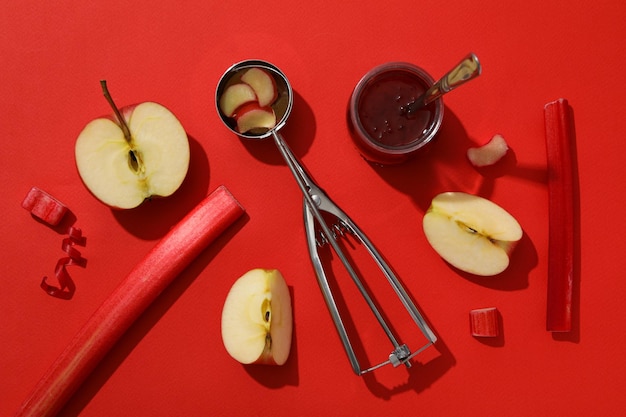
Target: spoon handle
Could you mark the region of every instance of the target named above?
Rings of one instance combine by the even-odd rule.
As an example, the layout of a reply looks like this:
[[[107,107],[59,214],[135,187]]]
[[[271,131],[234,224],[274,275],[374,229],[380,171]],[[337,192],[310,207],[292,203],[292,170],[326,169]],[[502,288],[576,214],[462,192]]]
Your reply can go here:
[[[442,95],[447,93],[458,87],[468,81],[475,78],[480,74],[482,69],[479,61],[477,57],[474,53],[469,53],[461,62],[434,84],[419,98],[414,102],[409,105],[410,111],[414,111],[430,103]]]

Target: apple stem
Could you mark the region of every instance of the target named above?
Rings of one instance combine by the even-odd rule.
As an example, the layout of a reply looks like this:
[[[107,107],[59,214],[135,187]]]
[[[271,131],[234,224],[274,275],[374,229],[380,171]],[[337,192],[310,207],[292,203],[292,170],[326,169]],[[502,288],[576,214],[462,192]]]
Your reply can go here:
[[[117,119],[120,124],[125,138],[127,142],[131,143],[131,136],[130,131],[127,124],[125,120],[122,116],[118,108],[114,102],[109,92],[107,85],[106,80],[101,80],[100,82],[102,87],[103,93],[106,99],[112,108]]]

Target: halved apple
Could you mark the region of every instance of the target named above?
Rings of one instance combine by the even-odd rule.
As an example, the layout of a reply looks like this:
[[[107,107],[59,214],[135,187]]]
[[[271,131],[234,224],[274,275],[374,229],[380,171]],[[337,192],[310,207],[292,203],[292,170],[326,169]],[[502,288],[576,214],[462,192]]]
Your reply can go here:
[[[275,81],[271,74],[261,68],[255,67],[247,70],[241,77],[241,81],[252,87],[256,95],[259,105],[263,107],[270,105],[276,100],[278,95]]]
[[[187,134],[178,119],[165,106],[152,102],[146,102],[122,108],[119,112],[126,124],[123,128],[116,116],[106,117],[96,119],[87,124],[78,137],[75,144],[75,159],[79,174],[83,182],[93,195],[108,206],[123,209],[134,208],[152,196],[169,196],[179,188],[187,174],[190,158],[190,150]],[[125,128],[129,130],[126,138]]]
[[[523,234],[522,228],[514,217],[502,208],[491,201],[481,197],[461,192],[446,192],[436,196],[433,200],[423,219],[423,229],[428,241],[436,252],[446,261],[455,267],[466,272],[483,276],[492,276],[501,273],[508,267],[510,260],[510,255]]]
[[[235,119],[237,127],[237,132],[244,133],[257,129],[272,129],[276,124],[276,116],[274,111],[270,106],[262,107],[256,102],[253,102],[242,105],[233,116]]]
[[[221,330],[224,346],[231,357],[244,364],[258,364],[281,365],[287,361],[291,348],[293,321],[291,299],[288,287],[281,273],[275,269],[252,269],[235,281],[226,298],[222,311]]]

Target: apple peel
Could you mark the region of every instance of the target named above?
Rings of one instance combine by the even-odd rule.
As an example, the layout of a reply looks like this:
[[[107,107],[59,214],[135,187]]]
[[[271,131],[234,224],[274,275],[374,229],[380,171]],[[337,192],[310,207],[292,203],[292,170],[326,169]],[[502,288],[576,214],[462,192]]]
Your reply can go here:
[[[566,99],[562,98],[547,104],[544,107],[548,177],[549,217],[548,273],[547,294],[547,307],[546,330],[553,332],[569,332],[572,327],[572,304],[574,273],[574,160],[574,151],[575,141],[569,105]]]
[[[505,156],[509,149],[509,147],[502,135],[496,133],[491,140],[482,146],[469,148],[467,151],[467,156],[471,164],[476,167],[481,167],[493,165]]]
[[[89,319],[40,380],[31,394],[20,407],[15,416],[50,417],[55,416],[101,360],[131,325],[157,297],[205,248],[221,234],[244,213],[244,209],[224,186],[220,186],[202,201],[165,236],[155,246],[134,268]]]

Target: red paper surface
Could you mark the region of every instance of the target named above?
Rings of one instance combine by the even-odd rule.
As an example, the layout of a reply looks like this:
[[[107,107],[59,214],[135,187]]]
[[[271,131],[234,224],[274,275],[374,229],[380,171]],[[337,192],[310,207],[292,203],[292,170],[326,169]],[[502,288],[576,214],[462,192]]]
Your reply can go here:
[[[625,87],[618,75],[626,63],[624,49],[626,6],[621,2],[481,2],[417,2],[405,1],[376,2],[117,2],[15,2],[0,15],[2,183],[0,236],[3,254],[0,300],[0,415],[11,415],[89,316],[165,233],[215,187],[223,183],[246,208],[247,218],[216,241],[167,289],[123,337],[62,411],[63,416],[275,415],[279,416],[431,414],[445,416],[622,415],[626,336],[619,326],[624,320],[622,262],[625,245],[623,174]],[[250,58],[266,59],[284,70],[296,92],[293,112],[282,134],[318,182],[369,236],[393,266],[440,339],[409,368],[385,368],[363,378],[353,375],[326,309],[306,252],[300,191],[271,141],[245,142],[228,132],[215,113],[214,92],[221,73],[233,63]],[[135,210],[117,212],[102,205],[84,188],[74,166],[73,143],[88,120],[111,112],[101,93],[99,79],[105,79],[119,106],[148,100],[160,102],[176,114],[190,135],[192,156],[189,174],[182,188],[171,198],[149,202]],[[345,114],[349,93],[362,75],[374,66],[391,60],[418,63],[438,78],[469,51],[476,52],[483,65],[483,75],[445,98],[444,126],[436,142],[409,164],[378,169],[362,161],[349,139]],[[556,335],[545,331],[548,218],[543,105],[559,97],[566,97],[573,109],[576,134],[578,181],[575,233],[577,241],[574,331]],[[476,193],[503,206],[516,217],[526,232],[507,271],[495,278],[475,278],[451,268],[430,248],[421,230],[421,219],[434,194],[450,190]],[[254,267],[279,268],[292,288],[296,328],[292,356],[284,367],[245,367],[231,360],[222,345],[219,327],[222,304],[233,280]],[[80,249],[87,267],[68,269],[77,288],[71,300],[51,298],[38,287],[42,277],[53,273],[67,226],[81,227],[88,244]],[[46,190],[72,210],[59,227],[47,227],[20,206],[32,185]],[[497,169],[476,171],[467,163],[465,149],[487,141],[496,133],[504,135],[513,152]],[[488,305],[499,308],[503,334],[494,340],[476,340],[468,331],[468,311]],[[354,294],[345,289],[346,304],[356,304],[354,318],[364,344],[378,356],[387,349],[377,331],[371,331]]]

